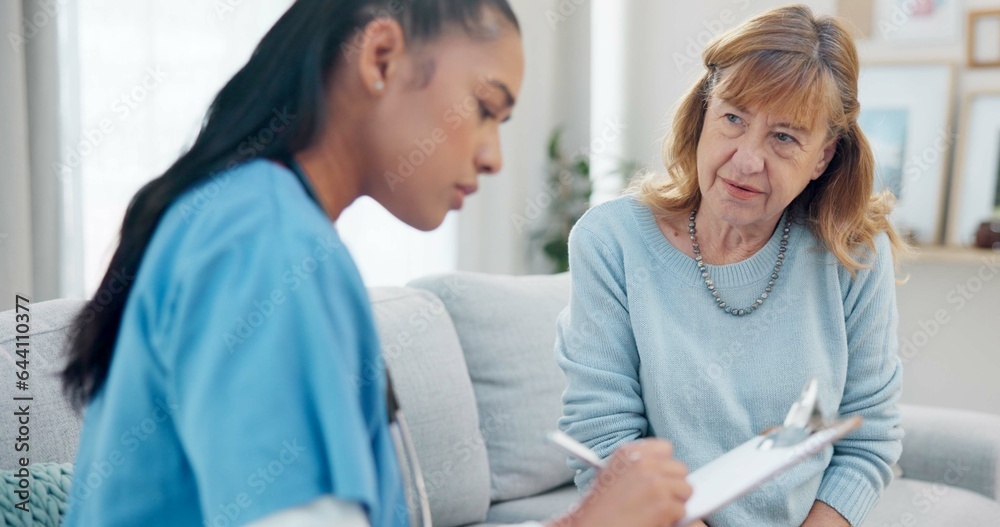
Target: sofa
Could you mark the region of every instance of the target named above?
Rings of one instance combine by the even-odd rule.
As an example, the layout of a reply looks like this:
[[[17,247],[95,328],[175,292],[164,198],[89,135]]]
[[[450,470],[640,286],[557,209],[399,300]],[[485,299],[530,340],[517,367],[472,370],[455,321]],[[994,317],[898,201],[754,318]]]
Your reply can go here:
[[[416,445],[431,504],[431,513],[435,527],[484,526],[547,518],[570,509],[580,496],[562,454],[543,442],[544,433],[557,427],[565,379],[554,361],[555,318],[568,302],[570,285],[568,275],[514,277],[468,273],[454,273],[415,280],[407,287],[371,288],[370,296],[383,347],[384,363],[368,364],[356,383],[371,382],[389,369]],[[864,524],[876,527],[939,525],[1000,526],[1000,415],[901,404],[905,437],[895,479]],[[31,344],[31,462],[40,467],[60,467],[64,472],[74,458],[81,422],[63,399],[57,377],[69,323],[84,303],[74,300],[56,300],[32,305]],[[0,446],[0,472],[17,469],[11,425],[16,390],[13,376],[14,324],[12,311],[0,313]],[[45,521],[1,514],[7,525],[43,525]],[[61,514],[58,496],[45,503],[52,516]],[[1,489],[3,496],[12,496],[12,489]],[[13,483],[0,477],[0,486]]]

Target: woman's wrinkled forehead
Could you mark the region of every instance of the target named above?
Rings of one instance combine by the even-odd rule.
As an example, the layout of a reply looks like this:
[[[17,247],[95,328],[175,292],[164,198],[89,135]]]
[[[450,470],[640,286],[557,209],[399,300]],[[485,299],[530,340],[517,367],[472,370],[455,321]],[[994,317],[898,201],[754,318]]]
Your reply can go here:
[[[834,124],[842,119],[843,111],[836,83],[831,75],[817,63],[804,63],[779,54],[751,57],[730,66],[710,72],[709,97],[722,100],[736,107],[777,115],[796,128],[813,129],[820,117],[825,118],[819,122]]]

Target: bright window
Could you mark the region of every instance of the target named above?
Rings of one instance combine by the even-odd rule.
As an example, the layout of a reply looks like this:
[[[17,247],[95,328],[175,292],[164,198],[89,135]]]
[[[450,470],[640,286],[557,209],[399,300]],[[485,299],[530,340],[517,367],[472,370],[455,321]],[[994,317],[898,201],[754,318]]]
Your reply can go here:
[[[67,265],[83,266],[84,287],[88,295],[94,293],[116,247],[118,232],[129,200],[142,185],[162,173],[193,141],[210,102],[227,80],[245,63],[257,42],[292,2],[288,0],[274,0],[251,2],[228,0],[173,0],[169,2],[137,2],[133,0],[81,0],[78,8],[79,34],[81,142],[64,154],[63,163],[80,174],[82,224],[76,234],[83,237],[82,254],[69,258]],[[363,200],[346,211],[337,225],[369,285],[401,285],[416,276],[455,269],[456,230],[451,221],[431,235],[407,228],[371,202]]]

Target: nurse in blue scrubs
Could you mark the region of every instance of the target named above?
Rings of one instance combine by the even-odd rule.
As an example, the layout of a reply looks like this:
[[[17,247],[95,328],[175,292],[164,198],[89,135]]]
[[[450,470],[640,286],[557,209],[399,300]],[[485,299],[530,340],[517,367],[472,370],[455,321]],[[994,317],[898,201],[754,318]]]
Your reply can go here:
[[[68,396],[86,408],[66,527],[289,525],[393,526],[411,523],[390,422],[391,391],[383,381],[360,385],[351,381],[379,362],[379,347],[365,287],[332,223],[357,197],[369,195],[402,221],[423,231],[435,228],[477,188],[477,175],[497,173],[502,162],[497,127],[511,116],[523,75],[523,53],[517,20],[505,0],[298,0],[265,36],[250,59],[215,98],[195,144],[162,175],[137,192],[126,213],[119,244],[97,294],[75,321],[69,358],[63,376]],[[577,510],[553,522],[572,527],[608,525],[663,526],[680,517],[690,491],[666,441],[648,440],[621,449]]]

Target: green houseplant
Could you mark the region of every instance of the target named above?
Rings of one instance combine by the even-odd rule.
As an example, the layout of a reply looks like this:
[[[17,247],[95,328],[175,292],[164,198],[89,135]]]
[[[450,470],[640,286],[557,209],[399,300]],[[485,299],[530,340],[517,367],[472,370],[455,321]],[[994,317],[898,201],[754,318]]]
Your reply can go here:
[[[550,136],[547,149],[548,165],[548,175],[544,191],[547,197],[541,224],[531,232],[531,250],[540,249],[552,265],[552,271],[556,273],[568,271],[569,267],[568,244],[569,233],[575,224],[589,208],[592,191],[590,156],[585,152],[569,155],[564,152],[561,146],[562,129],[556,129]],[[635,162],[625,161],[612,174],[632,174],[638,166]]]

